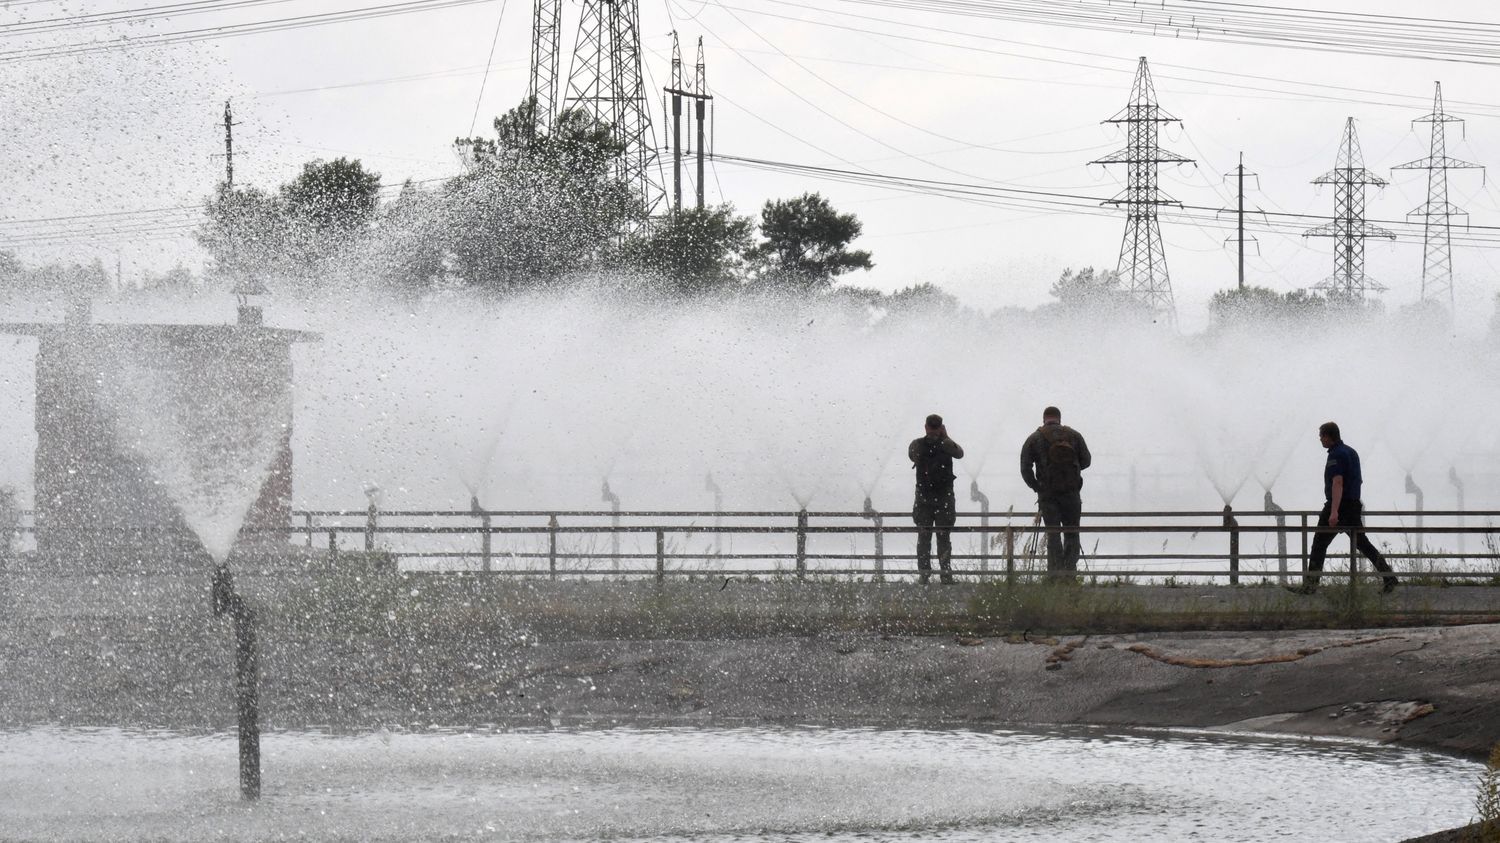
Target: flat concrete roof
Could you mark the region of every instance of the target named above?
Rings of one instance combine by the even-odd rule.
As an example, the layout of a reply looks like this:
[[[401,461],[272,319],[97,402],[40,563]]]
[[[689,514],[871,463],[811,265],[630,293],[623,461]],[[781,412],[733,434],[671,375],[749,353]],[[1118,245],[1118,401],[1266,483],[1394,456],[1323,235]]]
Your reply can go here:
[[[288,343],[321,341],[322,335],[315,332],[265,326],[248,326],[235,323],[154,323],[100,322],[77,323],[69,322],[0,322],[0,334],[44,337],[81,331],[99,334],[139,335],[156,334],[186,338],[201,338],[218,334],[249,336]]]

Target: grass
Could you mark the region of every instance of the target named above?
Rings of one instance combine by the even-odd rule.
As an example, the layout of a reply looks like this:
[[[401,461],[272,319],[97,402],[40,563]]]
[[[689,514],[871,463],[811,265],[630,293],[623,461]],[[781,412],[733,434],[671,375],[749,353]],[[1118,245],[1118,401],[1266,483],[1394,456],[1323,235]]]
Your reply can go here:
[[[1478,819],[1468,830],[1468,838],[1476,843],[1500,843],[1500,742],[1491,751],[1484,771],[1481,775],[1478,790],[1475,799],[1475,806]]]

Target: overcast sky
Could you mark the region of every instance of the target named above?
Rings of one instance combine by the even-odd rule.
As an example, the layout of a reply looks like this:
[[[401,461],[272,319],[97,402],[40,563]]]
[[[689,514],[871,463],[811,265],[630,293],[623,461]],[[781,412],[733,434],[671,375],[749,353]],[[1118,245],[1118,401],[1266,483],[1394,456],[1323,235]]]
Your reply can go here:
[[[1428,154],[1428,126],[1409,122],[1430,111],[1434,82],[1441,79],[1449,112],[1468,121],[1449,126],[1448,155],[1483,164],[1500,164],[1500,106],[1488,97],[1500,81],[1494,59],[1432,60],[1253,44],[1231,44],[1062,26],[1061,10],[1114,8],[1128,16],[1128,2],[893,3],[886,0],[641,0],[641,31],[650,91],[666,84],[672,29],[679,31],[689,65],[699,36],[706,46],[716,153],[887,175],[1106,198],[1120,190],[1124,167],[1088,166],[1126,142],[1115,127],[1102,124],[1126,103],[1138,58],[1148,57],[1162,108],[1183,121],[1162,129],[1162,145],[1198,163],[1161,168],[1162,189],[1190,206],[1230,206],[1234,187],[1225,177],[1245,153],[1248,205],[1292,213],[1331,215],[1334,193],[1310,182],[1333,166],[1345,118],[1355,117],[1367,167],[1392,182],[1368,195],[1368,218],[1399,221],[1426,199],[1426,173],[1391,172],[1390,167]],[[450,142],[457,136],[490,131],[490,120],[520,100],[527,85],[531,6],[522,0],[464,3],[415,13],[168,45],[19,61],[10,51],[186,31],[388,5],[396,0],[288,0],[109,27],[18,33],[16,23],[160,5],[164,0],[61,2],[10,2],[0,14],[0,104],[4,109],[0,244],[31,260],[100,258],[126,276],[202,260],[188,237],[197,205],[222,175],[222,101],[234,98],[238,180],[274,189],[313,157],[358,156],[389,184],[450,176],[459,170]],[[999,205],[757,170],[720,160],[709,169],[707,196],[753,214],[765,200],[816,190],[859,217],[878,268],[849,280],[888,290],[930,280],[978,308],[1038,304],[1065,267],[1115,267],[1124,216],[1048,205]],[[1201,325],[1210,294],[1236,282],[1232,232],[1201,213],[1196,221],[1163,219],[1168,263],[1183,325]],[[1247,261],[1248,281],[1281,290],[1310,286],[1332,273],[1331,241],[1260,231]],[[1369,271],[1392,308],[1418,298],[1423,249],[1419,236],[1369,244]],[[1461,311],[1472,321],[1488,319],[1500,260],[1493,244],[1454,246]],[[1474,226],[1500,226],[1500,192],[1478,172],[1451,172],[1451,201],[1469,212]],[[1434,18],[1500,24],[1493,2],[1423,3]],[[1409,16],[1410,3],[1303,0],[1300,8]],[[1053,10],[1040,23],[992,18],[992,13],[1032,6]],[[1336,17],[1325,19],[1331,44],[1369,33]],[[1485,53],[1498,36],[1475,27],[1456,49]],[[582,7],[564,2],[564,68]]]

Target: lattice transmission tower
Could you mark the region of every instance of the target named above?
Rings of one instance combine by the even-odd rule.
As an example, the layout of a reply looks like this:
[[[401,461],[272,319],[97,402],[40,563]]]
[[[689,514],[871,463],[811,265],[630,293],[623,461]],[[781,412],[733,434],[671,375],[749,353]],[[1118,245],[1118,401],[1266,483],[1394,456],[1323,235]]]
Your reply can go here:
[[[1450,223],[1452,216],[1467,216],[1466,212],[1448,202],[1447,171],[1453,169],[1483,169],[1480,165],[1448,157],[1445,150],[1445,127],[1447,123],[1462,123],[1462,119],[1447,115],[1443,109],[1441,83],[1437,81],[1432,112],[1412,121],[1432,123],[1429,156],[1391,168],[1395,170],[1428,170],[1428,195],[1425,203],[1408,213],[1408,217],[1422,217],[1424,222],[1424,257],[1421,294],[1422,299],[1444,302],[1452,313],[1455,301],[1452,277]]]
[[[655,215],[665,203],[663,180],[658,170],[658,152],[644,83],[639,32],[639,9],[637,0],[582,0],[582,11],[563,108],[580,109],[609,126],[622,151],[615,161],[616,176],[639,194],[646,216]]]
[[[557,112],[559,79],[561,18],[561,0],[535,0],[532,28],[531,61],[528,96],[534,104],[533,123],[537,135],[549,131]]]
[[[1366,186],[1384,186],[1387,182],[1364,168],[1353,117],[1348,117],[1335,167],[1312,182],[1317,185],[1332,184],[1335,188],[1335,215],[1331,221],[1305,231],[1303,237],[1330,237],[1334,239],[1334,274],[1313,286],[1330,296],[1353,301],[1362,301],[1368,291],[1384,291],[1385,287],[1365,277],[1365,239],[1372,237],[1395,239],[1393,232],[1368,224],[1364,218]]]
[[[1140,57],[1128,105],[1105,123],[1124,125],[1127,136],[1127,147],[1090,163],[1127,165],[1126,187],[1120,194],[1104,203],[1125,206],[1127,221],[1117,265],[1118,273],[1128,292],[1158,315],[1175,324],[1175,307],[1158,220],[1158,206],[1181,204],[1160,191],[1158,184],[1158,165],[1164,163],[1193,163],[1191,159],[1161,148],[1158,144],[1159,125],[1181,121],[1162,110],[1158,105],[1146,58]]]

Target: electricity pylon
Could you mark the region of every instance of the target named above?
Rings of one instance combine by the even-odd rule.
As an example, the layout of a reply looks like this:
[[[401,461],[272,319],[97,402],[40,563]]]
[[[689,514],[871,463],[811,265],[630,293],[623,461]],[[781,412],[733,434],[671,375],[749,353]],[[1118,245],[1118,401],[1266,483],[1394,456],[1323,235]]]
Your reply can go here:
[[[657,147],[644,87],[639,32],[639,9],[637,0],[582,0],[582,11],[564,107],[583,110],[602,125],[607,125],[621,151],[613,164],[616,177],[638,193],[646,216],[656,213],[664,203],[665,193],[657,166]]]
[[[1162,110],[1158,104],[1145,57],[1140,57],[1128,105],[1106,122],[1126,126],[1127,147],[1090,163],[1128,165],[1125,191],[1104,203],[1125,206],[1127,222],[1116,269],[1127,291],[1156,314],[1175,324],[1175,307],[1157,215],[1159,205],[1181,205],[1158,189],[1158,165],[1162,163],[1193,163],[1191,159],[1161,148],[1157,142],[1160,124],[1181,121]]]
[[[1408,213],[1408,217],[1422,217],[1424,222],[1424,256],[1421,298],[1446,304],[1451,314],[1455,304],[1452,276],[1450,222],[1452,216],[1467,216],[1466,212],[1448,202],[1447,171],[1453,169],[1483,169],[1480,165],[1448,157],[1445,151],[1445,124],[1464,121],[1443,112],[1441,82],[1436,82],[1433,111],[1411,122],[1432,124],[1429,156],[1391,168],[1395,170],[1428,170],[1428,195],[1425,203]]]
[[[1352,301],[1363,301],[1367,291],[1384,291],[1385,287],[1366,278],[1364,269],[1365,257],[1365,239],[1372,237],[1395,239],[1394,233],[1364,222],[1365,188],[1370,185],[1383,186],[1388,183],[1364,168],[1353,117],[1348,117],[1334,169],[1315,179],[1314,185],[1334,184],[1335,190],[1335,215],[1331,221],[1303,232],[1304,237],[1334,237],[1334,274],[1313,286],[1330,296]]]
[[[535,0],[532,29],[531,62],[528,97],[533,104],[533,127],[536,134],[548,132],[556,115],[559,82],[559,42],[561,26],[561,0]]]

